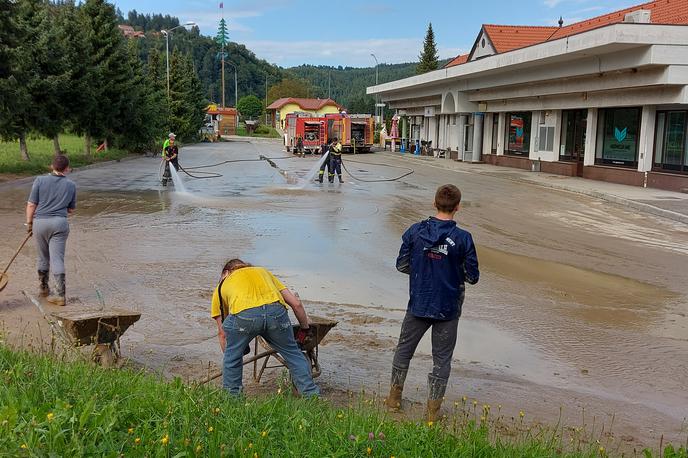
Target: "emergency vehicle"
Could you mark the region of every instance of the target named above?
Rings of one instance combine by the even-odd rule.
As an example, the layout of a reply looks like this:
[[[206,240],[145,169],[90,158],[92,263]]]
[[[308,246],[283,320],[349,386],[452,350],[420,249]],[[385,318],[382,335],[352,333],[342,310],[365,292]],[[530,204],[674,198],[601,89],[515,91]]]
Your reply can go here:
[[[369,153],[374,143],[374,118],[369,114],[353,114],[339,113],[324,115],[327,122],[327,138],[330,139],[336,137],[342,145],[344,152],[359,153]]]
[[[327,142],[325,118],[306,113],[291,113],[286,116],[285,123],[285,145],[288,152],[295,150],[297,143],[297,138],[302,137],[304,152],[311,153],[318,153],[322,145]]]

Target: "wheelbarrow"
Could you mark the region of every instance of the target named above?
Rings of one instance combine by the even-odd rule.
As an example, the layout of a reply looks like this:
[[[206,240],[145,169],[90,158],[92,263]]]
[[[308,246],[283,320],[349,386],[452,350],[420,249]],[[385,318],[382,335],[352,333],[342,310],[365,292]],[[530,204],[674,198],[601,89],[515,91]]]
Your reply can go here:
[[[121,356],[120,345],[120,337],[128,328],[140,319],[141,313],[115,308],[110,309],[88,308],[61,309],[50,313],[46,313],[39,301],[24,292],[24,294],[33,304],[37,306],[54,331],[67,346],[78,347],[93,345],[92,360],[104,367],[115,367]]]
[[[297,342],[304,355],[310,363],[312,375],[315,378],[321,375],[321,369],[318,358],[318,347],[321,341],[338,322],[315,317],[311,317],[310,331],[302,343]],[[258,336],[254,339],[253,346],[253,355],[243,360],[243,365],[253,364],[253,378],[256,383],[260,381],[266,369],[271,368],[287,367],[286,361],[269,344],[264,338]],[[202,385],[222,376],[222,370],[201,381]],[[300,325],[292,325],[295,338],[300,328]],[[268,365],[273,357],[279,364]]]

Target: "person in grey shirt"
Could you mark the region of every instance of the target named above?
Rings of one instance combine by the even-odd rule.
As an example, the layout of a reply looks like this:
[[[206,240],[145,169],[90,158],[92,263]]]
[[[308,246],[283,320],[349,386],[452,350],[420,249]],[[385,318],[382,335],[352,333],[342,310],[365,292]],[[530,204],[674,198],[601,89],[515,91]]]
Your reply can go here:
[[[36,241],[38,257],[37,267],[39,280],[39,294],[55,305],[65,305],[66,301],[65,284],[65,268],[64,257],[69,230],[68,215],[72,214],[76,207],[76,184],[65,176],[69,169],[69,159],[63,155],[56,155],[52,163],[52,173],[37,177],[34,182],[28,200],[26,208],[26,224],[28,232],[33,234]],[[55,288],[54,294],[50,294],[49,281],[49,274],[52,270]]]

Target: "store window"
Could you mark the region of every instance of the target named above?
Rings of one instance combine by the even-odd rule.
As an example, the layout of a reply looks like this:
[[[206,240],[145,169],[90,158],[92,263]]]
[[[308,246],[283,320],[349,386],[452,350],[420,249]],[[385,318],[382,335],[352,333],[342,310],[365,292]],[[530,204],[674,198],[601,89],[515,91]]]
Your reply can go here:
[[[657,117],[655,135],[655,150],[654,169],[676,172],[688,173],[688,111],[657,111]]]
[[[532,114],[529,112],[518,112],[516,113],[506,113],[505,119],[506,121],[506,128],[505,135],[507,140],[504,154],[508,155],[525,156],[529,156],[531,129],[531,122]]]
[[[638,140],[640,128],[641,108],[618,108],[600,109],[599,118],[596,154],[596,164],[636,167],[638,163]]]

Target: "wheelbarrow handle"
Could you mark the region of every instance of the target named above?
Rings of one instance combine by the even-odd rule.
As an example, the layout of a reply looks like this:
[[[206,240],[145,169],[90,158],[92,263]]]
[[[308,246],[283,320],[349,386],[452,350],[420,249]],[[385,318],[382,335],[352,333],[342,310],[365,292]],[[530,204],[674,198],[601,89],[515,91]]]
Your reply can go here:
[[[9,268],[20,252],[31,237],[33,233],[29,232],[23,241],[7,265],[2,273],[3,273],[3,275],[7,272]]]

